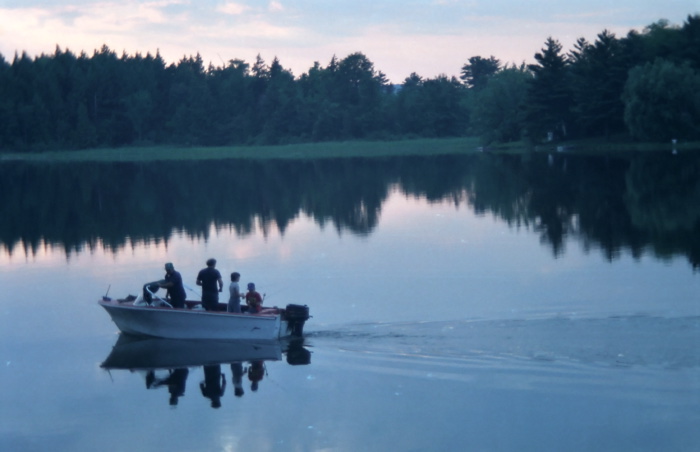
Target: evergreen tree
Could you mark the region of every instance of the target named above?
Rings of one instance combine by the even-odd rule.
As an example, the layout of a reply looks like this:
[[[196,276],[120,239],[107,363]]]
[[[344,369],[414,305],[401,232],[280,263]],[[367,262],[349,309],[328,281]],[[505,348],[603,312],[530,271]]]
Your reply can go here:
[[[680,39],[678,51],[680,59],[683,61],[687,61],[695,70],[700,70],[700,14],[693,16],[688,16],[680,32]]]
[[[13,120],[14,110],[13,93],[14,81],[12,77],[10,65],[1,54],[0,56],[0,150],[6,149],[14,142],[15,134],[14,130],[16,126]]]
[[[252,81],[250,74],[250,66],[243,60],[235,59],[229,61],[226,66],[219,68],[214,68],[209,71],[208,83],[211,94],[211,103],[209,107],[210,125],[210,131],[212,143],[219,145],[236,144],[245,143],[251,140],[254,104],[252,92],[249,88]]]
[[[572,98],[567,60],[562,53],[562,46],[558,41],[550,37],[546,40],[544,48],[534,56],[538,63],[527,66],[534,76],[530,81],[528,91],[528,100],[526,104],[525,121],[528,136],[532,139],[537,141],[546,137],[551,133],[554,137],[561,138],[567,137],[570,125],[572,102]]]
[[[571,72],[571,86],[574,103],[573,109],[578,134],[584,136],[610,135],[624,130],[623,119],[623,107],[621,99],[622,90],[627,77],[627,68],[620,43],[613,34],[605,30],[597,36],[595,44],[589,44],[585,40],[579,39],[569,57]]]
[[[183,57],[177,65],[170,65],[167,70],[170,79],[169,88],[168,109],[173,112],[166,126],[168,128],[171,139],[180,144],[213,144],[208,111],[208,107],[211,103],[206,74],[201,57],[198,53],[195,57]]]
[[[299,101],[293,75],[289,70],[283,68],[276,56],[269,67],[269,81],[260,105],[260,112],[263,119],[263,128],[258,141],[262,143],[276,144],[294,135],[299,127],[299,118],[298,109]]]
[[[491,56],[487,59],[477,56],[469,58],[468,62],[462,68],[460,77],[469,87],[477,90],[482,89],[485,87],[489,79],[497,73],[501,69],[500,61],[493,56]]]

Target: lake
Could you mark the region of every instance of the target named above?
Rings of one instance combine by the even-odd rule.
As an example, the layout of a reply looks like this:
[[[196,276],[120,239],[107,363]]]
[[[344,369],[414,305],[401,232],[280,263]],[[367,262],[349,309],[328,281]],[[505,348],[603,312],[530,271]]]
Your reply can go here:
[[[700,214],[700,152],[495,155],[358,159],[120,163],[58,163],[0,162],[0,283],[4,296],[0,314],[0,450],[7,451],[291,451],[700,451]],[[212,256],[226,281],[233,270],[241,273],[241,283],[255,282],[267,305],[307,304],[313,317],[306,324],[303,344],[264,344],[176,343],[123,337],[96,301],[106,294],[116,298],[138,293],[143,283],[163,278],[163,264],[172,261],[197,300],[196,274]],[[204,362],[210,352],[222,358]]]

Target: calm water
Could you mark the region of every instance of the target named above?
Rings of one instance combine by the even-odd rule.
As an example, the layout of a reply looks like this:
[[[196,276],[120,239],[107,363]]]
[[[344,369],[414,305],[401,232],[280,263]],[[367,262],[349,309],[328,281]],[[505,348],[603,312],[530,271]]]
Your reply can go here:
[[[700,160],[693,154],[660,153],[616,156],[536,155],[317,161],[114,164],[35,164],[0,161],[0,284],[5,298],[0,309],[0,439],[1,451],[90,451],[97,450],[238,451],[427,451],[695,451],[700,449],[700,272]],[[142,284],[162,277],[163,263],[172,261],[190,287],[207,258],[216,257],[223,275],[239,270],[243,283],[254,281],[270,305],[309,304],[312,316],[303,345],[137,342],[122,338],[96,300],[107,292],[115,298],[137,293]],[[246,369],[237,396],[233,372]],[[262,369],[263,373],[255,391],[249,378]]]

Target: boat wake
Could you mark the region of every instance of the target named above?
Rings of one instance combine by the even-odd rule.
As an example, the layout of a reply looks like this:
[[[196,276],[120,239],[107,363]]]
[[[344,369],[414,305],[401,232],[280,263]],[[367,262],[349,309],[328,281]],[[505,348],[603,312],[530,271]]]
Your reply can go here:
[[[639,315],[599,318],[554,318],[527,320],[489,320],[369,324],[347,325],[337,329],[307,332],[308,342],[315,347],[327,347],[350,352],[430,358],[457,359],[479,362],[487,361],[501,365],[505,362],[547,362],[568,363],[572,365],[625,367],[636,366],[672,369],[700,367],[700,349],[696,346],[700,341],[700,316],[671,318]]]

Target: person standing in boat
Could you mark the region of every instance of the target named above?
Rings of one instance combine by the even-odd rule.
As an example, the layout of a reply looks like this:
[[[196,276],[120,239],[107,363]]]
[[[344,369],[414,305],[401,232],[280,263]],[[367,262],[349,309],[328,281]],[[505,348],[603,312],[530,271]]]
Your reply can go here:
[[[234,271],[231,275],[231,282],[229,286],[230,297],[228,302],[227,309],[228,312],[241,313],[241,305],[240,307],[241,298],[245,296],[240,293],[239,281],[240,279],[240,273]]]
[[[185,303],[186,295],[182,280],[181,274],[174,269],[174,265],[171,263],[165,263],[165,270],[166,274],[164,279],[158,283],[159,287],[167,289],[167,296],[169,299],[171,305],[175,308],[185,308]]]
[[[200,271],[197,277],[196,284],[202,287],[202,305],[206,310],[213,311],[217,310],[219,297],[218,293],[223,290],[223,281],[220,273],[216,268],[216,260],[212,258],[206,261],[207,267]]]
[[[256,314],[261,312],[262,308],[263,297],[256,291],[255,284],[251,282],[247,284],[248,291],[245,296],[247,307],[248,305],[248,312],[252,314]]]

